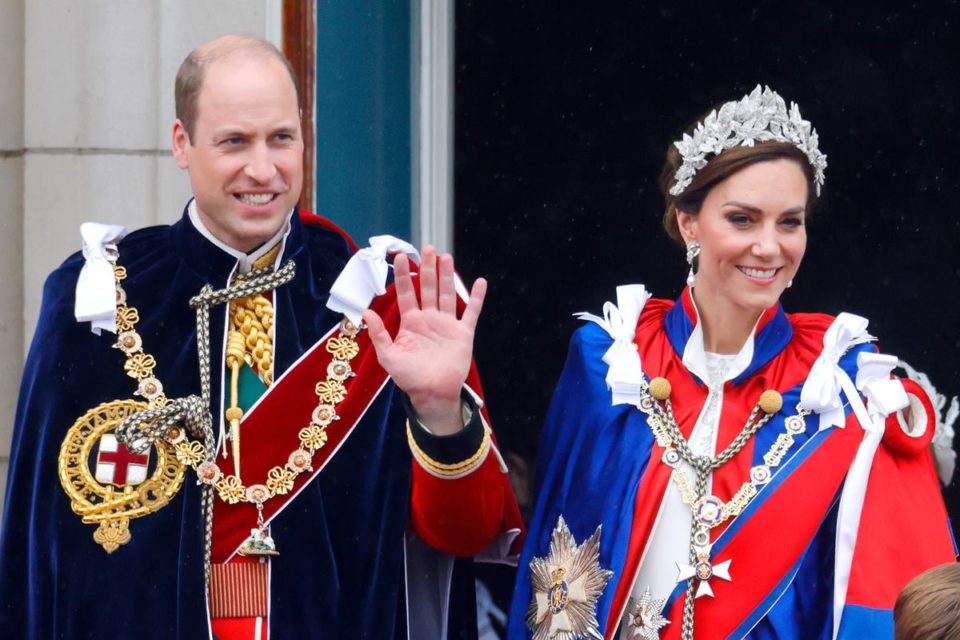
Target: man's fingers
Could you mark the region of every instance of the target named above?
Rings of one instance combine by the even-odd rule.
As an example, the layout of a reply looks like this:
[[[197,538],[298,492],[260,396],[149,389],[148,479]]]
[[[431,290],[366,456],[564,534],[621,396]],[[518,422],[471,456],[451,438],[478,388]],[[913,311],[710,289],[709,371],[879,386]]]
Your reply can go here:
[[[421,308],[425,310],[433,309],[437,309],[437,260],[436,249],[431,245],[426,245],[422,251],[420,271],[419,273],[420,281]]]
[[[402,254],[398,254],[394,260],[395,283],[396,289],[398,307],[401,315],[418,308],[416,294],[410,273],[409,261],[406,255]]]
[[[480,314],[482,310],[483,304],[487,290],[487,281],[483,278],[478,278],[474,283],[470,293],[470,297],[463,315],[462,320],[471,331],[474,331]]]
[[[443,254],[438,260],[439,282],[438,307],[440,311],[451,314],[455,314],[456,310],[456,293],[454,281],[454,262],[451,254]]]
[[[368,334],[373,345],[382,364],[383,364],[383,358],[392,346],[393,341],[382,320],[375,311],[368,309],[362,314],[363,321],[367,326]]]

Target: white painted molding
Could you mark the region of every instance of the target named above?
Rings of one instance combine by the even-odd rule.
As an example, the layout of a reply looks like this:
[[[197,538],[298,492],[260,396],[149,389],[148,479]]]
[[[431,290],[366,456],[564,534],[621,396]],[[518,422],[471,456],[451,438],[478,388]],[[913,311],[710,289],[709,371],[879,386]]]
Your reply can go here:
[[[454,90],[453,82],[454,48],[454,5],[452,0],[415,0],[412,7],[411,54],[413,67],[412,118],[412,204],[411,208],[413,239],[418,246],[432,242],[441,251],[453,251],[453,112]]]
[[[265,20],[264,29],[264,38],[282,51],[283,49],[283,0],[264,0],[264,16]]]

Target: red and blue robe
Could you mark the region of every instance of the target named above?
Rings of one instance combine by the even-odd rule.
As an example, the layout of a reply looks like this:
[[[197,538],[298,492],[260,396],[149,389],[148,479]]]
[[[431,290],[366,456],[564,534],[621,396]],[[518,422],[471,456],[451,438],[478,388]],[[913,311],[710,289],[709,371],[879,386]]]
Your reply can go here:
[[[838,541],[838,511],[848,472],[866,434],[846,401],[846,426],[820,429],[814,414],[770,479],[742,513],[712,531],[712,563],[732,559],[732,581],[710,580],[715,596],[696,599],[694,629],[696,638],[893,638],[892,608],[898,592],[909,579],[931,566],[955,560],[956,553],[929,451],[935,421],[929,402],[925,401],[928,427],[922,437],[906,437],[895,416],[888,418],[882,440],[874,453],[853,534]],[[508,629],[511,640],[532,636],[524,618],[532,597],[530,561],[549,556],[551,535],[561,515],[579,545],[600,527],[599,568],[614,572],[596,602],[597,631],[609,640],[616,637],[672,473],[642,411],[629,404],[612,404],[603,357],[614,341],[598,324],[589,323],[576,332],[546,421],[537,468],[537,503],[521,558]],[[823,337],[834,318],[818,314],[785,314],[779,304],[763,313],[755,329],[752,359],[741,374],[724,385],[716,451],[724,449],[740,431],[763,390],[774,389],[783,395],[783,408],[727,463],[713,472],[711,492],[725,502],[738,490],[784,428],[784,418],[795,413],[802,387],[823,348]],[[672,385],[671,401],[679,428],[688,439],[707,398],[707,387],[683,366],[683,354],[698,318],[688,289],[677,302],[650,299],[638,320],[634,340],[646,378],[665,377]],[[660,633],[660,638],[680,638],[685,583],[678,583],[662,613],[670,622]],[[875,350],[871,344],[859,344],[844,354],[838,364],[851,378],[856,378],[858,353]],[[927,397],[914,385],[909,390],[917,398]]]

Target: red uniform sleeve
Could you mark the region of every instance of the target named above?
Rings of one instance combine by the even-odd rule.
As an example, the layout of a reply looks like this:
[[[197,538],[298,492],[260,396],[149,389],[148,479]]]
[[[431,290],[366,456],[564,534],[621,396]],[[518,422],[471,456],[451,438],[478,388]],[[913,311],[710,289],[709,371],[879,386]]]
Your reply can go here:
[[[413,476],[411,508],[411,519],[414,529],[421,538],[436,549],[455,555],[465,557],[476,555],[494,543],[500,534],[513,529],[522,529],[519,510],[506,474],[502,472],[497,456],[491,448],[482,464],[467,475],[453,479],[437,477],[426,470],[417,461],[413,461]],[[519,552],[518,537],[512,544],[511,556]]]
[[[514,494],[483,409],[477,409],[462,435],[473,443],[467,450],[461,449],[455,460],[448,457],[457,447],[447,447],[447,457],[440,461],[425,456],[411,439],[411,446],[414,450],[412,477],[411,520],[414,530],[428,544],[444,552],[463,557],[474,556],[494,545],[501,536],[514,532],[508,548],[493,552],[502,559],[517,555],[522,544],[523,524]],[[480,389],[474,367],[467,381],[468,388]],[[419,425],[411,425],[409,429],[419,429]],[[470,458],[478,455],[478,459],[471,463]],[[468,431],[472,428],[478,430],[471,435]],[[436,469],[439,463],[444,469]]]

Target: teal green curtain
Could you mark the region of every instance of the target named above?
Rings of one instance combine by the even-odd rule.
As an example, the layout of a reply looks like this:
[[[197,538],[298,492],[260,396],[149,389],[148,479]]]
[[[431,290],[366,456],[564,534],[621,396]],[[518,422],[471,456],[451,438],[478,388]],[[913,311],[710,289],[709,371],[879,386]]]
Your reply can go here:
[[[316,4],[316,86],[315,187],[317,212],[330,218],[343,227],[364,247],[369,236],[386,233],[409,239],[411,230],[411,0],[392,1],[388,0],[318,0]]]

